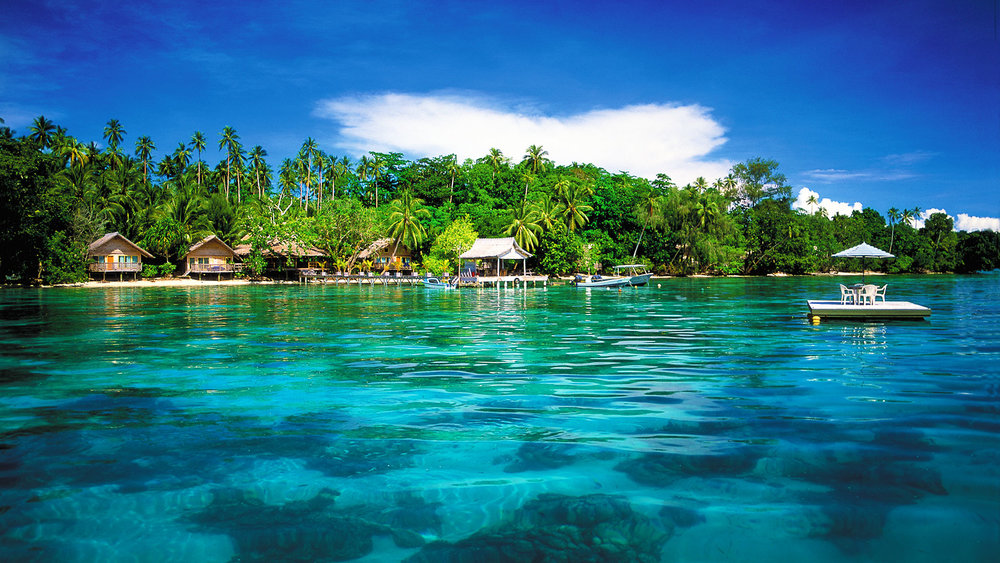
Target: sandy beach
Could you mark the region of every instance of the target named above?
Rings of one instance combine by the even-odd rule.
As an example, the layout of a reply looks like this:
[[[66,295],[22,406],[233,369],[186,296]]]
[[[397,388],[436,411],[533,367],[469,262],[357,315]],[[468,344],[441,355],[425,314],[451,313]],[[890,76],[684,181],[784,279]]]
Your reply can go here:
[[[256,285],[267,285],[279,283],[297,283],[295,282],[276,282],[272,280],[251,281],[246,279],[224,280],[212,280],[208,279],[202,280],[187,278],[158,278],[152,280],[146,279],[118,281],[93,281],[71,284],[62,284],[42,287],[72,287],[95,288],[130,287],[142,288],[153,287],[181,287],[204,286],[233,286]]]

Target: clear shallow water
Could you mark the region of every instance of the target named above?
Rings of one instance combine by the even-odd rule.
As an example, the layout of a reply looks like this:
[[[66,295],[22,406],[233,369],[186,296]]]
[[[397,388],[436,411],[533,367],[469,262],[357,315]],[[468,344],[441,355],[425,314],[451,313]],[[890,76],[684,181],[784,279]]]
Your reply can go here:
[[[412,561],[552,560],[723,561],[991,560],[1000,547],[1000,286],[999,276],[887,278],[890,298],[912,300],[934,309],[930,322],[808,324],[805,299],[837,297],[836,279],[676,279],[629,291],[550,289],[431,292],[416,288],[302,286],[9,290],[0,294],[0,560],[153,561],[305,560]]]

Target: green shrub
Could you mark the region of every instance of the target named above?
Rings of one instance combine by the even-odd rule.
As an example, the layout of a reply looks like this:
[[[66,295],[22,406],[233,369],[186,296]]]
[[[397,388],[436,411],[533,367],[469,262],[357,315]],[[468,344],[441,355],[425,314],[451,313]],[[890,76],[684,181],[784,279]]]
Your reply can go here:
[[[433,274],[439,274],[450,271],[450,261],[446,259],[433,256],[425,256],[423,260],[423,268],[427,271]]]
[[[46,251],[42,271],[42,281],[46,284],[76,283],[87,281],[86,264],[86,250],[83,244],[71,241],[63,231],[57,231],[46,241]]]
[[[176,269],[176,265],[171,262],[166,262],[158,267],[158,274],[161,276],[168,276],[172,274]]]

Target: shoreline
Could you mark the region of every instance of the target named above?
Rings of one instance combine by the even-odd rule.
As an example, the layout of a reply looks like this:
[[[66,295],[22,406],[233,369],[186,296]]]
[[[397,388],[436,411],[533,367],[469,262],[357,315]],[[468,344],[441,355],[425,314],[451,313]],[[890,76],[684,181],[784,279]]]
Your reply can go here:
[[[187,278],[156,278],[152,279],[146,279],[122,281],[91,281],[67,284],[44,285],[36,286],[42,288],[100,288],[123,287],[173,287],[228,286],[273,285],[287,282],[278,282],[271,280],[265,280],[253,281],[244,279],[228,280],[199,280]]]
[[[174,287],[202,287],[239,286],[301,284],[296,281],[264,279],[258,280],[237,279],[233,280],[201,280],[186,278],[156,278],[122,281],[100,281],[90,280],[86,282],[63,284],[25,286],[14,284],[0,284],[0,287],[15,288],[112,288],[126,287],[135,288]],[[805,274],[787,274],[781,272],[763,275],[723,275],[717,276],[705,274],[695,274],[687,276],[652,276],[651,280],[664,280],[690,278],[704,279],[719,278],[813,277],[891,276],[900,275],[942,275],[938,273],[912,274],[890,274],[882,272],[821,272]],[[555,282],[570,281],[573,277],[551,277],[551,281]]]

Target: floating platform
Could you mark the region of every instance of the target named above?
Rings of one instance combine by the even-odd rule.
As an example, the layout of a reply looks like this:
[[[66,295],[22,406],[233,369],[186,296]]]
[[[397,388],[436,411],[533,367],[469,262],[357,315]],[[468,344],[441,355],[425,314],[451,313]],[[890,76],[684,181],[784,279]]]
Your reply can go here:
[[[931,309],[906,301],[888,301],[865,305],[843,304],[839,301],[829,300],[808,300],[809,316],[813,318],[828,319],[884,320],[891,319],[907,319],[916,320],[923,319],[931,314]]]

